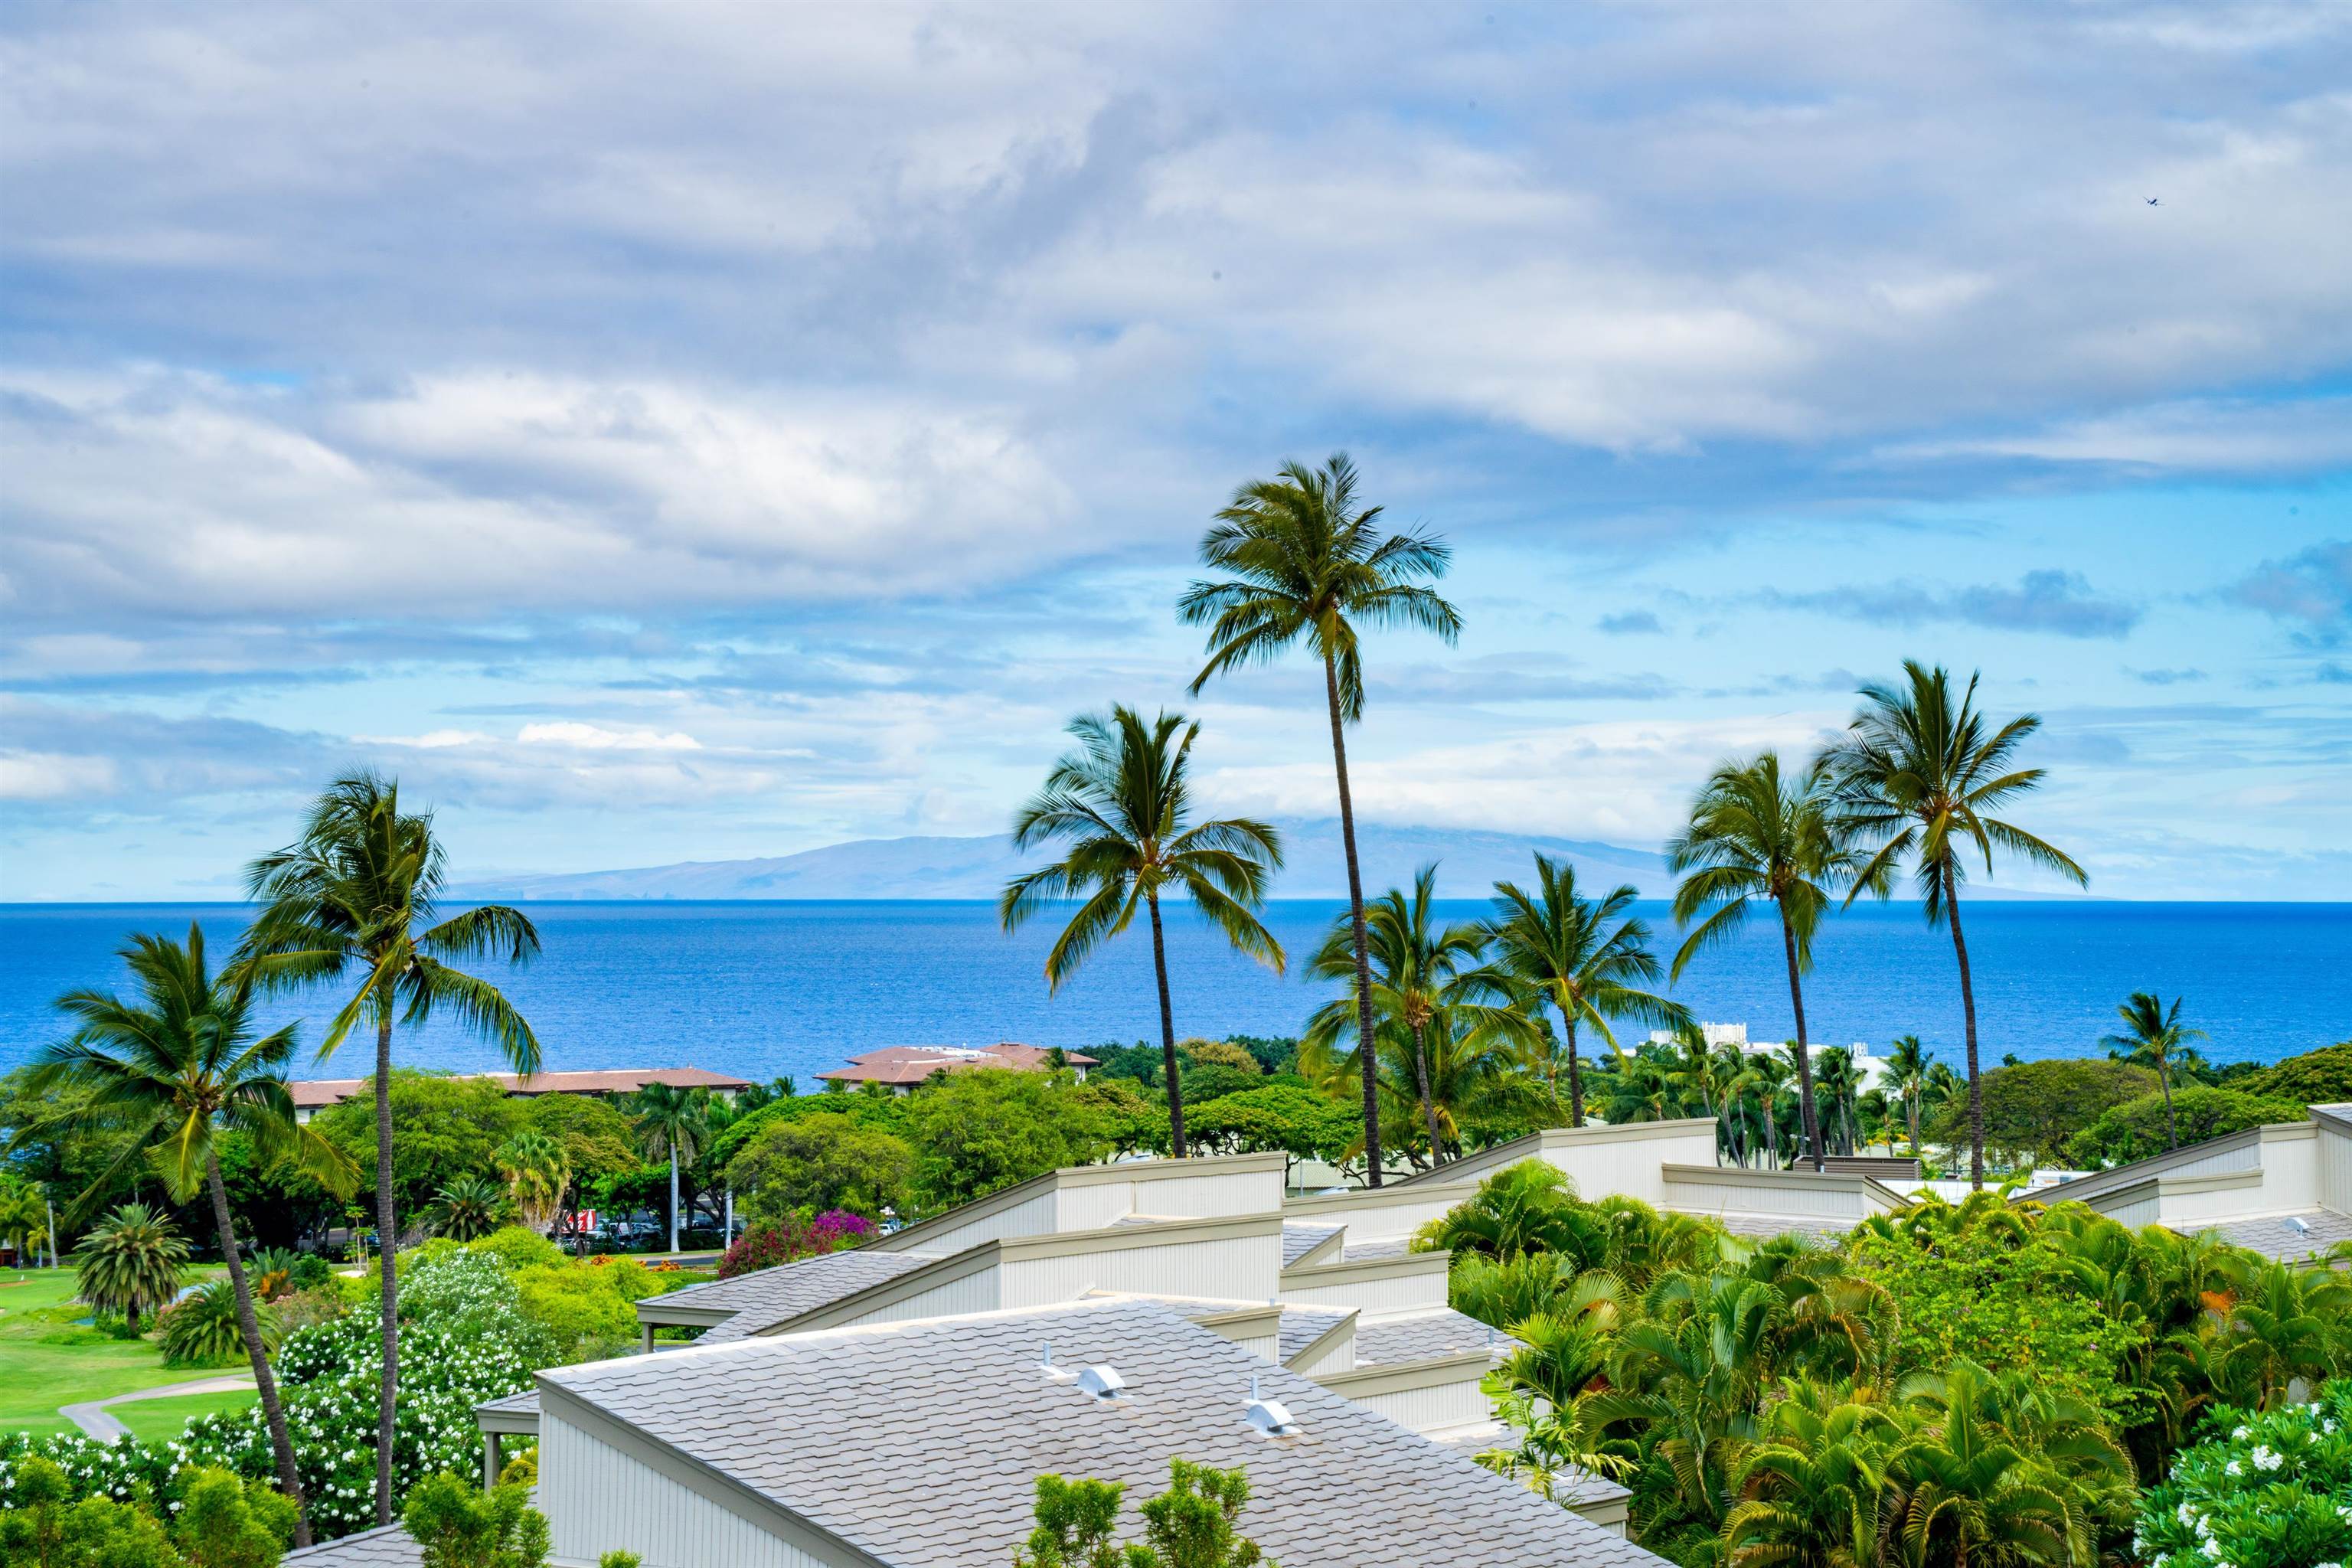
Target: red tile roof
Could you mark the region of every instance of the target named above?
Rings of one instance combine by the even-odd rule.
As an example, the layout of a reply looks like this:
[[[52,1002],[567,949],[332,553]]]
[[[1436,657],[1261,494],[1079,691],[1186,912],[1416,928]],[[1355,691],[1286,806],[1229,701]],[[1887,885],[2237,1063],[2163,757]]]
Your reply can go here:
[[[984,1068],[1037,1070],[1045,1067],[1048,1049],[1008,1041],[982,1047],[904,1046],[885,1047],[851,1057],[848,1066],[817,1075],[823,1081],[873,1082],[887,1085],[919,1084],[937,1071]],[[1066,1064],[1082,1068],[1097,1065],[1098,1059],[1077,1052],[1064,1051]]]
[[[551,1093],[595,1094],[631,1093],[655,1082],[676,1088],[703,1087],[723,1091],[738,1091],[751,1087],[748,1080],[700,1068],[677,1068],[543,1072],[526,1078],[512,1073],[458,1075],[498,1082],[509,1094],[530,1096]],[[319,1109],[372,1091],[373,1079],[293,1081],[288,1087],[297,1108]]]

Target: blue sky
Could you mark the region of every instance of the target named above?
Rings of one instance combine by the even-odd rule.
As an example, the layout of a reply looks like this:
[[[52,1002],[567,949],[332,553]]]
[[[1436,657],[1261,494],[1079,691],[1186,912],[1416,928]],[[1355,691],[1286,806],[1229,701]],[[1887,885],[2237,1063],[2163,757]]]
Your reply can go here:
[[[1653,844],[1717,756],[1812,743],[1906,655],[1981,670],[1992,707],[2042,712],[2050,788],[2022,814],[2118,897],[2344,898],[2352,864],[2352,12],[2312,5],[678,7],[20,5],[0,16],[0,894],[13,900],[217,897],[337,766],[372,761],[436,804],[460,868],[551,870],[784,853],[851,837],[997,830],[1084,706],[1179,702],[1200,648],[1169,613],[1205,519],[1241,479],[1345,447],[1393,516],[1452,539],[1463,642],[1383,641],[1356,755],[1366,816]],[[1300,665],[1231,681],[1197,700],[1206,792],[1232,809],[1329,811],[1318,681]]]

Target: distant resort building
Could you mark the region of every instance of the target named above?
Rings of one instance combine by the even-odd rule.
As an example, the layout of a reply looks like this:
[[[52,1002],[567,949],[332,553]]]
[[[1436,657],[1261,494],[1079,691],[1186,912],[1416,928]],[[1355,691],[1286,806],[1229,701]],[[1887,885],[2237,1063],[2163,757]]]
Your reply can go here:
[[[543,1072],[527,1076],[507,1073],[456,1075],[463,1079],[496,1082],[510,1096],[529,1099],[548,1094],[568,1094],[609,1098],[632,1094],[654,1083],[679,1089],[702,1088],[729,1101],[738,1093],[752,1086],[747,1080],[698,1068]],[[288,1084],[299,1121],[307,1122],[320,1109],[373,1093],[373,1078],[292,1081]]]
[[[1078,1081],[1084,1082],[1088,1068],[1099,1059],[1076,1052],[1060,1052],[1019,1043],[1003,1042],[985,1047],[939,1046],[900,1046],[885,1047],[851,1057],[847,1066],[817,1075],[825,1084],[849,1087],[877,1083],[902,1096],[938,1072],[983,1068],[1029,1071],[1044,1070],[1056,1062],[1074,1069]]]
[[[1747,1023],[1699,1023],[1701,1037],[1710,1048],[1728,1045],[1750,1056],[1784,1052],[1787,1041],[1750,1041]],[[1865,1042],[1855,1042],[1844,1047],[1852,1060],[1861,1089],[1882,1087],[1881,1080],[1888,1067],[1885,1058],[1874,1056]],[[1678,1042],[1673,1031],[1658,1030],[1650,1033],[1648,1044],[1671,1047]],[[1824,1050],[1833,1047],[1818,1040],[1810,1044],[1809,1055],[1817,1061]]]

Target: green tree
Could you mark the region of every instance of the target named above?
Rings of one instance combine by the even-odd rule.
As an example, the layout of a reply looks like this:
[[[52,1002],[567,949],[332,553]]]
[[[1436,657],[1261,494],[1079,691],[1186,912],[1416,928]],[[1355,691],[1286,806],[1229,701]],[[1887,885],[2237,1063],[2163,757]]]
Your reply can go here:
[[[796,1211],[845,1208],[875,1219],[906,1205],[914,1161],[913,1151],[902,1138],[842,1115],[812,1115],[774,1121],[734,1156],[725,1168],[730,1188],[748,1196],[747,1215],[751,1226],[777,1224]]]
[[[1097,1163],[1109,1145],[1098,1112],[1043,1073],[978,1068],[950,1073],[910,1098],[908,1134],[915,1152],[914,1184],[918,1200],[934,1208],[959,1205],[1061,1167]]]
[[[443,1186],[428,1216],[428,1227],[434,1234],[464,1243],[489,1235],[500,1226],[507,1204],[506,1194],[496,1184],[480,1175],[469,1173],[457,1175]]]
[[[1118,1545],[1113,1542],[1125,1490],[1123,1484],[1047,1474],[1035,1479],[1034,1526],[1023,1548],[1014,1553],[1015,1568],[1247,1568],[1265,1562],[1257,1547],[1237,1531],[1237,1520],[1250,1495],[1244,1469],[1223,1471],[1172,1458],[1169,1490],[1141,1504],[1146,1542]]]
[[[1828,775],[1818,764],[1793,779],[1784,777],[1778,753],[1768,749],[1748,761],[1720,764],[1695,798],[1685,826],[1667,844],[1668,867],[1680,877],[1672,907],[1678,926],[1696,923],[1672,961],[1671,978],[1677,980],[1695,955],[1735,935],[1758,900],[1772,901],[1779,919],[1796,1030],[1799,1097],[1805,1149],[1819,1172],[1823,1159],[1801,978],[1812,968],[1812,942],[1831,900],[1830,883],[1852,876],[1857,858],[1837,839]]]
[[[138,1335],[142,1313],[157,1313],[175,1297],[187,1267],[188,1245],[171,1228],[168,1219],[143,1204],[130,1203],[108,1214],[82,1237],[75,1250],[79,1297],[100,1311],[122,1312],[131,1334]]]
[[[1649,947],[1649,925],[1629,912],[1639,895],[1634,888],[1621,884],[1597,901],[1579,895],[1574,864],[1536,854],[1537,887],[1532,894],[1509,881],[1495,884],[1494,914],[1486,926],[1495,967],[1557,1009],[1560,1016],[1570,1080],[1570,1126],[1583,1125],[1583,1089],[1578,1046],[1579,1029],[1588,1027],[1614,1047],[1610,1020],[1623,1017],[1675,1028],[1690,1024],[1686,1008],[1639,987],[1655,984],[1664,972]]]
[[[2273,1066],[2229,1083],[2227,1087],[2270,1098],[2294,1100],[2307,1106],[2352,1100],[2352,1039],[2283,1059]]]
[[[668,1221],[668,1251],[679,1251],[679,1169],[681,1161],[690,1165],[711,1139],[708,1091],[649,1082],[639,1090],[634,1100],[635,1132],[645,1153],[656,1160],[667,1158],[669,1171]]]
[[[2156,994],[2137,991],[2116,1009],[2125,1025],[2125,1032],[2101,1037],[2112,1057],[2154,1069],[2166,1106],[2168,1148],[2179,1148],[2178,1126],[2172,1105],[2172,1078],[2189,1040],[2205,1037],[2204,1031],[2183,1026],[2179,1016],[2184,998],[2175,998],[2168,1011]]]
[[[257,1340],[263,1352],[263,1363],[278,1343],[279,1330],[274,1310],[264,1300],[239,1301],[234,1279],[219,1279],[199,1285],[160,1314],[161,1339],[166,1365],[201,1366],[229,1364],[250,1352],[243,1335],[243,1318],[247,1310],[254,1315]]]
[[[2080,1168],[2093,1169],[2126,1163],[2164,1152],[2176,1131],[2184,1147],[2263,1125],[2305,1121],[2306,1108],[2293,1100],[2274,1100],[2229,1089],[2189,1087],[2178,1091],[2168,1110],[2162,1097],[2152,1092],[2112,1106],[2065,1142],[2066,1160]]]
[[[1078,907],[1049,951],[1044,966],[1050,992],[1056,992],[1104,940],[1126,931],[1139,912],[1148,913],[1157,985],[1172,1152],[1181,1159],[1187,1152],[1161,908],[1163,897],[1181,892],[1233,947],[1281,973],[1286,963],[1282,948],[1257,917],[1273,871],[1283,864],[1278,835],[1265,823],[1240,817],[1191,824],[1190,753],[1201,726],[1163,711],[1148,723],[1135,710],[1116,704],[1107,715],[1082,715],[1066,727],[1078,745],[1054,764],[1043,787],[1015,814],[1012,842],[1021,851],[1056,842],[1068,846],[1064,859],[1013,878],[999,898],[1003,928],[1012,932],[1048,903],[1078,900]]]
[[[488,905],[437,918],[446,865],[429,815],[403,812],[395,784],[369,770],[339,778],[315,800],[295,843],[255,861],[247,871],[248,895],[264,907],[246,940],[241,962],[276,986],[335,982],[357,973],[359,987],[328,1027],[319,1055],[331,1055],[362,1021],[375,1028],[376,1215],[383,1262],[379,1314],[383,1343],[377,1448],[375,1516],[380,1526],[393,1521],[392,1469],[398,1388],[397,1215],[394,1205],[391,1079],[395,1020],[418,1027],[438,1013],[494,1041],[519,1074],[539,1070],[541,1049],[527,1020],[496,987],[456,965],[497,955],[518,966],[539,952],[539,936],[528,918],[509,906]]]
[[[1316,1160],[1337,1164],[1361,1142],[1361,1122],[1355,1107],[1293,1082],[1244,1089],[1201,1102],[1192,1108],[1192,1133],[1196,1147],[1222,1153],[1282,1151],[1294,1161]]]
[[[550,1530],[546,1518],[529,1506],[529,1488],[521,1484],[500,1484],[486,1494],[467,1481],[445,1471],[420,1481],[409,1495],[401,1521],[419,1548],[423,1568],[542,1568],[550,1552]]]
[[[1975,704],[1976,675],[1956,702],[1948,671],[1906,660],[1904,685],[1872,683],[1862,688],[1863,703],[1845,737],[1822,758],[1837,794],[1841,840],[1868,849],[1857,867],[1846,904],[1865,890],[1886,898],[1902,862],[1911,861],[1924,913],[1930,924],[1948,926],[1958,963],[1965,1026],[1971,1183],[1982,1186],[1984,1142],[1977,1013],[1958,895],[1967,875],[1964,852],[1973,848],[1990,874],[1996,848],[2087,886],[2087,874],[2073,859],[2046,841],[1992,814],[2038,786],[2045,771],[2011,765],[2019,747],[2041,727],[2039,716],[2024,713],[1991,730]]]
[[[1920,1154],[1920,1121],[1924,1106],[1927,1075],[1934,1056],[1914,1034],[1898,1037],[1890,1046],[1883,1079],[1901,1103],[1913,1156]]]
[[[388,1090],[394,1130],[392,1174],[397,1212],[408,1215],[437,1203],[439,1190],[457,1173],[495,1174],[497,1150],[524,1126],[525,1101],[511,1097],[493,1079],[395,1067]],[[357,1168],[361,1183],[372,1191],[378,1178],[375,1109],[371,1097],[356,1097],[320,1110],[308,1124],[341,1149]]]
[[[2156,1099],[2154,1076],[2145,1068],[2106,1059],[2054,1058],[1996,1068],[1983,1076],[1980,1100],[1986,1145],[2039,1163],[2058,1163],[2065,1161],[2070,1142],[2112,1110],[2144,1095]],[[1956,1148],[1968,1137],[1967,1106],[1964,1095],[1943,1103],[1929,1120],[1930,1134]],[[2159,1114],[2158,1137],[2163,1136]]]
[[[1432,631],[1451,646],[1462,625],[1457,610],[1428,585],[1444,574],[1451,553],[1443,541],[1423,532],[1384,533],[1381,508],[1363,506],[1357,494],[1358,472],[1344,454],[1335,454],[1320,469],[1287,462],[1275,479],[1244,483],[1201,542],[1200,561],[1217,576],[1192,582],[1178,603],[1183,624],[1208,626],[1209,658],[1189,689],[1196,696],[1213,678],[1234,669],[1267,662],[1303,642],[1323,666],[1357,967],[1356,988],[1368,1185],[1381,1186],[1383,1170],[1374,1019],[1363,892],[1343,727],[1361,720],[1364,696],[1359,628],[1405,627]]]
[[[524,1129],[501,1146],[496,1157],[500,1173],[506,1179],[509,1195],[523,1223],[542,1234],[549,1230],[560,1215],[572,1175],[562,1145],[542,1131]]]
[[[54,1247],[48,1229],[50,1205],[41,1186],[17,1176],[14,1172],[0,1172],[0,1238],[10,1243],[22,1265],[39,1249]]]
[[[75,1026],[68,1038],[39,1052],[29,1082],[36,1091],[70,1083],[90,1090],[89,1107],[131,1130],[118,1161],[143,1160],[179,1203],[206,1192],[231,1289],[231,1300],[268,1427],[281,1486],[297,1509],[297,1535],[307,1544],[308,1528],[291,1445],[268,1359],[268,1349],[239,1249],[219,1157],[223,1133],[241,1133],[267,1161],[292,1167],[331,1191],[348,1191],[354,1172],[328,1141],[298,1123],[284,1076],[296,1045],[292,1025],[263,1035],[255,1021],[256,979],[250,967],[211,974],[201,928],[192,923],[184,946],[153,934],[136,937],[121,953],[138,991],[134,1001],[89,988],[68,992],[57,1005]],[[83,1205],[104,1193],[103,1178],[85,1194]]]

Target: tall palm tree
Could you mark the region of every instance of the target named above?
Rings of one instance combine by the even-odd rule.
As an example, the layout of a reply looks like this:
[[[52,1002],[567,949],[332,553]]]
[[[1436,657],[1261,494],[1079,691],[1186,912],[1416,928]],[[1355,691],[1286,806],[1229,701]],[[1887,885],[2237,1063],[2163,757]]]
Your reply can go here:
[[[1357,970],[1356,994],[1369,1185],[1378,1187],[1382,1179],[1369,942],[1343,726],[1361,719],[1364,695],[1358,628],[1404,627],[1431,631],[1451,646],[1462,625],[1457,609],[1429,586],[1450,564],[1450,550],[1439,538],[1422,532],[1383,533],[1379,507],[1365,507],[1357,495],[1357,470],[1344,454],[1334,454],[1320,469],[1287,462],[1275,479],[1244,484],[1201,542],[1201,563],[1221,577],[1192,583],[1179,602],[1179,617],[1185,625],[1209,625],[1209,658],[1189,689],[1196,696],[1216,674],[1272,659],[1303,640],[1323,665]]]
[[[1391,888],[1365,910],[1376,1016],[1398,1022],[1410,1036],[1412,1069],[1433,1159],[1443,1159],[1437,1101],[1432,1097],[1428,1036],[1433,1016],[1443,1007],[1464,1007],[1497,1033],[1514,1037],[1526,1032],[1507,1009],[1486,1007],[1467,998],[1493,990],[1476,967],[1485,946],[1484,928],[1475,921],[1435,926],[1433,863],[1417,869],[1411,892]],[[1326,1050],[1356,1015],[1353,982],[1356,976],[1352,916],[1339,915],[1308,966],[1315,977],[1349,981],[1349,990],[1317,1012],[1307,1034]]]
[[[1861,1079],[1848,1047],[1832,1047],[1822,1051],[1819,1076],[1821,1093],[1828,1103],[1827,1133],[1837,1144],[1839,1153],[1852,1155],[1856,1148]]]
[[[681,1164],[692,1165],[712,1136],[709,1116],[709,1098],[706,1090],[648,1082],[635,1095],[633,1129],[644,1151],[656,1159],[667,1157],[669,1166],[668,1251],[679,1251],[679,1174]],[[562,1184],[557,1184],[556,1196],[559,1203]]]
[[[2134,993],[2116,1009],[2126,1026],[2125,1032],[2105,1036],[2100,1042],[2116,1058],[2154,1068],[2158,1078],[2167,1112],[2168,1150],[2179,1148],[2177,1122],[2173,1106],[2171,1079],[2184,1055],[2194,1055],[2186,1043],[2191,1039],[2206,1037],[2203,1030],[2184,1027],[2179,1019],[2184,998],[2176,997],[2168,1010],[2156,994],[2142,991]]]
[[[192,924],[184,947],[163,936],[139,935],[121,953],[140,993],[134,1001],[89,988],[68,992],[57,1005],[76,1025],[69,1037],[37,1052],[27,1087],[37,1096],[68,1081],[89,1088],[91,1109],[134,1130],[113,1164],[68,1213],[70,1223],[134,1163],[153,1169],[177,1204],[206,1191],[235,1303],[236,1321],[254,1374],[283,1490],[296,1507],[298,1541],[307,1542],[309,1531],[290,1437],[236,1237],[219,1159],[219,1133],[231,1129],[245,1135],[262,1160],[296,1168],[331,1191],[347,1192],[356,1175],[346,1158],[322,1136],[298,1123],[284,1077],[297,1043],[293,1025],[259,1036],[254,1016],[255,978],[250,968],[210,975],[201,928]]]
[[[1903,1104],[1913,1157],[1920,1154],[1920,1118],[1934,1053],[1925,1047],[1915,1034],[1897,1037],[1891,1045],[1885,1071],[1886,1082]]]
[[[571,1184],[572,1171],[562,1145],[541,1130],[527,1129],[516,1134],[499,1149],[494,1158],[508,1182],[508,1190],[523,1224],[543,1233],[550,1229],[562,1210],[564,1194]]]
[[[170,1304],[178,1290],[188,1262],[189,1249],[166,1215],[140,1202],[123,1203],[84,1235],[76,1248],[79,1297],[100,1311],[121,1310],[131,1334],[139,1335],[142,1313],[155,1314]]]
[[[1687,1008],[1639,987],[1654,984],[1664,972],[1648,945],[1650,932],[1646,922],[1628,912],[1639,895],[1632,886],[1621,884],[1597,901],[1579,895],[1573,864],[1536,854],[1537,887],[1532,894],[1511,882],[1496,883],[1492,901],[1496,913],[1485,925],[1496,968],[1555,1007],[1560,1015],[1569,1068],[1571,1127],[1583,1125],[1583,1093],[1578,1040],[1580,1027],[1590,1027],[1614,1047],[1610,1019],[1624,1018],[1676,1028],[1690,1023]]]
[[[383,1347],[374,1508],[378,1526],[393,1522],[392,1475],[398,1381],[397,1245],[390,1089],[395,1020],[415,1026],[444,1012],[497,1044],[515,1070],[527,1076],[540,1069],[541,1049],[529,1023],[496,986],[454,965],[493,956],[520,966],[540,951],[538,933],[525,915],[509,906],[485,905],[442,919],[437,910],[445,879],[445,849],[434,834],[430,814],[402,811],[396,784],[369,770],[338,778],[314,801],[295,843],[254,861],[247,872],[248,894],[264,908],[240,950],[239,966],[250,965],[265,985],[278,986],[337,981],[357,973],[358,988],[331,1023],[317,1054],[327,1058],[364,1021],[375,1029],[376,1213],[383,1260],[379,1313]]]
[[[1862,688],[1863,703],[1844,737],[1822,759],[1835,781],[1841,838],[1867,850],[1845,900],[1849,906],[1865,889],[1885,899],[1902,861],[1909,860],[1927,922],[1948,926],[1954,944],[1964,1010],[1971,1184],[1983,1183],[1983,1113],[1976,1005],[1958,895],[1967,874],[1963,852],[1973,848],[1990,874],[1996,847],[2086,885],[2087,874],[2056,847],[1991,814],[2038,786],[2044,770],[2011,766],[2018,749],[2041,727],[2039,716],[2023,713],[1993,729],[1975,704],[1976,674],[1956,700],[1948,671],[1906,660],[1904,684],[1872,683]]]
[[[1676,981],[1696,954],[1733,936],[1757,900],[1771,900],[1778,914],[1795,1023],[1800,1106],[1805,1149],[1818,1173],[1823,1165],[1801,976],[1812,968],[1812,942],[1831,901],[1830,883],[1851,876],[1856,858],[1838,842],[1828,777],[1818,765],[1786,779],[1777,752],[1767,749],[1748,762],[1727,762],[1717,766],[1690,807],[1687,824],[1667,844],[1668,867],[1680,877],[1672,909],[1678,926],[1697,922],[1673,960],[1670,977]]]
[[[1041,789],[1017,812],[1012,834],[1016,849],[1053,843],[1068,845],[1064,859],[1013,879],[999,896],[999,918],[1009,933],[1050,902],[1083,900],[1045,957],[1045,971],[1051,991],[1057,991],[1105,939],[1126,931],[1139,912],[1147,913],[1152,940],[1172,1150],[1181,1159],[1187,1151],[1162,917],[1162,899],[1181,892],[1233,947],[1281,973],[1287,960],[1279,943],[1257,918],[1272,875],[1283,864],[1279,836],[1268,824],[1241,817],[1192,824],[1188,758],[1201,726],[1164,710],[1150,722],[1121,704],[1104,715],[1082,715],[1066,728],[1078,745],[1055,763]]]

